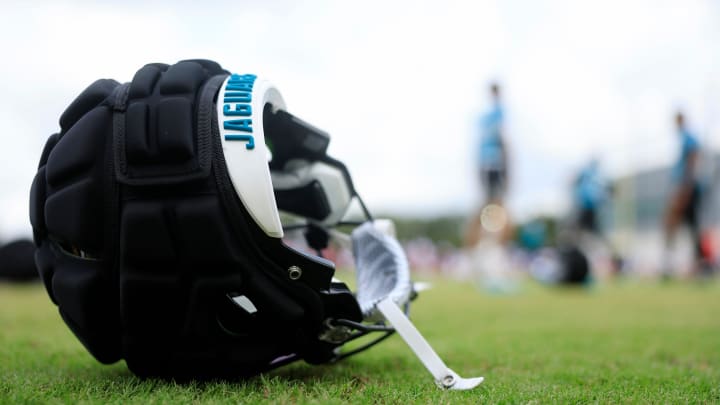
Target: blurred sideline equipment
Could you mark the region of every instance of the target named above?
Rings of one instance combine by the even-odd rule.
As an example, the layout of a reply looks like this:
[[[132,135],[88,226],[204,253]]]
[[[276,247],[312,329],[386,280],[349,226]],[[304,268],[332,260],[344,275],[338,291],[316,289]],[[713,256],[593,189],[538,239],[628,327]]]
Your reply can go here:
[[[590,264],[586,256],[581,249],[574,245],[570,244],[557,248],[545,248],[539,251],[530,264],[530,274],[539,281],[548,284],[580,285],[585,284],[591,279]]]
[[[576,245],[569,245],[558,248],[558,252],[562,266],[562,270],[559,281],[562,284],[582,284],[588,281],[590,274],[590,269],[589,262],[585,254]]]
[[[415,297],[404,252],[386,222],[375,221],[359,198],[345,165],[326,154],[330,138],[327,134],[288,113],[281,95],[271,83],[251,74],[231,74],[210,60],[188,60],[173,65],[149,64],[138,71],[130,84],[98,79],[73,101],[60,118],[61,131],[48,139],[31,192],[31,220],[37,245],[36,262],[48,292],[67,325],[98,360],[109,364],[124,358],[130,370],[141,376],[199,377],[252,375],[302,359],[313,365],[338,361],[372,346],[398,331],[443,389],[469,389],[479,384],[483,378],[464,379],[448,369],[407,318],[410,300]],[[357,269],[357,297],[334,276],[333,262],[294,250],[284,244],[280,210],[303,219],[309,245],[321,252],[337,225],[356,226],[351,237]],[[352,201],[360,203],[365,219],[360,222],[342,221]],[[353,350],[343,350],[345,344],[375,332],[380,337]]]
[[[573,214],[564,224],[558,224],[557,236],[550,238],[548,234],[548,227],[540,220],[520,229],[526,233],[525,238],[529,246],[525,247],[533,251],[529,266],[530,275],[537,280],[546,284],[583,285],[592,280],[591,264],[584,250],[581,236],[582,231],[576,222],[576,218]],[[523,229],[531,225],[532,229]],[[551,246],[544,247],[548,242]]]
[[[10,242],[0,247],[0,281],[22,282],[35,281],[38,277],[38,273],[33,259],[35,247],[32,241],[23,239]]]

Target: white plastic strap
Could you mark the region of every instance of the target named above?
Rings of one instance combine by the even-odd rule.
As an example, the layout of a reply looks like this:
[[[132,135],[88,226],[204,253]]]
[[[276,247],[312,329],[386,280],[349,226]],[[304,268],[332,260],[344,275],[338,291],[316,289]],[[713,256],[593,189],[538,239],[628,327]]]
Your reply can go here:
[[[470,378],[466,379],[461,377],[451,370],[445,364],[422,335],[391,298],[387,298],[377,303],[377,308],[413,351],[427,369],[433,376],[437,385],[442,388],[456,390],[465,390],[474,388],[481,383],[484,379],[483,377]]]

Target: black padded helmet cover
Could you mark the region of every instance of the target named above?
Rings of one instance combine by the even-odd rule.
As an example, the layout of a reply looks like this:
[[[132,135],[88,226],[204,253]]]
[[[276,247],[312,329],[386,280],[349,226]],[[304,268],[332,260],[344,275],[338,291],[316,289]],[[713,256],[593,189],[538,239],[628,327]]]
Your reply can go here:
[[[127,85],[105,79],[94,82],[72,102],[60,118],[60,131],[48,138],[31,191],[30,216],[37,248],[34,259],[47,290],[64,320],[92,355],[105,364],[125,359],[130,370],[140,375],[186,376],[252,375],[299,357],[314,364],[331,360],[336,344],[319,339],[328,318],[342,318],[360,322],[362,318],[356,301],[344,284],[332,282],[333,263],[294,251],[263,229],[248,209],[229,174],[217,113],[228,103],[255,95],[251,85],[242,85],[244,75],[232,76],[213,61],[189,60],[172,65],[152,64],[142,67]],[[247,150],[250,138],[236,137]],[[227,88],[235,76],[237,90]],[[217,100],[222,85],[226,100]],[[228,107],[241,114],[245,107]],[[256,128],[262,125],[262,118],[252,123]],[[254,147],[265,148],[253,137]]]

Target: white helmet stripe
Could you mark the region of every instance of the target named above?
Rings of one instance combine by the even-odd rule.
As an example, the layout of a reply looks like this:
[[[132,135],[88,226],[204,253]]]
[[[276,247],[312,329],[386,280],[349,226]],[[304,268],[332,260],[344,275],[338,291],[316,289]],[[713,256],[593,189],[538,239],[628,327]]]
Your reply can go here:
[[[283,232],[274,195],[268,162],[269,153],[265,144],[263,128],[263,115],[265,105],[269,103],[274,110],[285,109],[284,101],[275,87],[267,81],[250,74],[243,75],[233,74],[224,81],[217,99],[217,116],[224,156],[231,181],[235,190],[246,209],[261,229],[269,236],[279,238],[283,236]]]

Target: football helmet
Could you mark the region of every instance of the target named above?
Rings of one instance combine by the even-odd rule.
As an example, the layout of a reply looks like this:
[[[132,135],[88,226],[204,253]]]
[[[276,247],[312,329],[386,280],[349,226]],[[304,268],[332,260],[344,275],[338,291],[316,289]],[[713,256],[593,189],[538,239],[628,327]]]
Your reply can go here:
[[[197,377],[254,375],[300,359],[312,364],[334,362],[360,351],[399,330],[443,388],[470,389],[483,379],[463,379],[447,368],[406,317],[405,311],[414,296],[407,261],[388,221],[374,220],[359,197],[346,166],[327,154],[329,135],[289,113],[277,88],[256,74],[232,74],[210,60],[186,60],[173,65],[149,64],[140,69],[129,84],[107,79],[95,81],[69,105],[60,118],[60,131],[48,138],[31,191],[30,216],[37,248],[35,259],[43,283],[65,322],[93,356],[104,364],[124,359],[130,370],[141,376]],[[351,243],[357,265],[358,291],[355,296],[343,282],[334,279],[335,265],[326,259],[291,248],[282,240],[285,232],[303,227],[308,245],[320,252],[332,237]],[[379,338],[352,350],[343,349],[349,341],[378,332]],[[358,205],[362,220],[347,221],[350,205]],[[283,228],[280,212],[296,220]],[[348,238],[336,228],[356,227]]]

